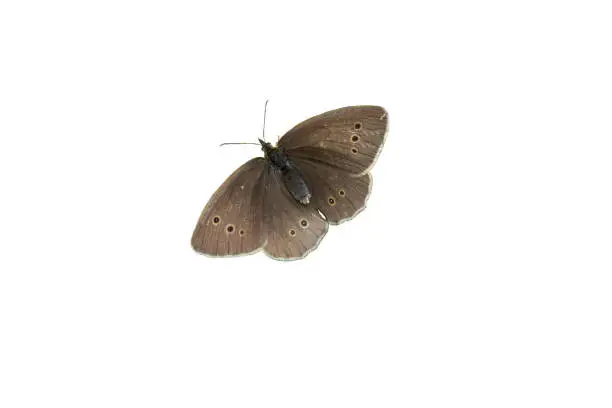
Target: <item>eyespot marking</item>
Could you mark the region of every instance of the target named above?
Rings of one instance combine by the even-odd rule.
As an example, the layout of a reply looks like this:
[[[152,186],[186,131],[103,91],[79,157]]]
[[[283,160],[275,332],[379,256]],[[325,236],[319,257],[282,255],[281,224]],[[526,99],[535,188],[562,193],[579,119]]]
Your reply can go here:
[[[213,221],[213,224],[219,224],[220,220],[221,221],[219,216],[215,216],[212,221]]]
[[[354,125],[354,129],[357,130],[361,129],[362,127],[362,123],[360,122],[356,122]]]
[[[356,147],[352,147],[354,148],[351,148],[351,152],[354,154],[357,154],[358,153],[358,149]]]
[[[359,137],[358,135],[354,134],[353,134],[351,138],[351,141],[354,143],[358,142],[360,138]]]
[[[293,237],[294,236],[296,235],[296,231],[294,229],[290,229],[289,231],[289,235]]]
[[[300,222],[300,224],[303,228],[307,228],[309,223],[308,222],[306,219],[302,219]]]
[[[246,235],[245,234],[245,231],[242,229],[239,230],[239,235],[242,236]]]
[[[330,206],[334,206],[336,202],[334,198],[333,197],[329,197],[328,199],[328,203]]]
[[[338,191],[338,195],[342,197],[344,197],[346,193],[345,192],[343,189],[341,189]]]
[[[226,229],[227,233],[233,233],[235,229],[235,228],[232,224],[228,224],[230,225],[227,225]]]

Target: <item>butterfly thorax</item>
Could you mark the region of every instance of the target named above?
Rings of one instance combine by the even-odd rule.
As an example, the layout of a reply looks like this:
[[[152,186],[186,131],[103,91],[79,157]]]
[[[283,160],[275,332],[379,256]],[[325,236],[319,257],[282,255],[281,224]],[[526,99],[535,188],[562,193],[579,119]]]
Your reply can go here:
[[[275,147],[268,143],[262,146],[265,156],[272,165],[282,171],[287,169],[291,166],[291,162],[286,154],[282,149]]]
[[[260,139],[260,143],[266,159],[277,172],[279,172],[282,177],[283,183],[287,190],[292,196],[296,200],[302,204],[306,205],[310,202],[311,192],[302,175],[282,148],[275,147],[270,144],[271,143],[265,142]]]

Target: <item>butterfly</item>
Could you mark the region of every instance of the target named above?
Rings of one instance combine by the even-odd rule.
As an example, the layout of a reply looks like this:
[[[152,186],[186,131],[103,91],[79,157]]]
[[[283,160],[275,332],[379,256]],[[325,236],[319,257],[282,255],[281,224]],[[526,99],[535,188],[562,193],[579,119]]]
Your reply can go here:
[[[335,225],[352,218],[365,208],[372,184],[372,178],[369,172],[381,150],[386,135],[388,116],[384,108],[377,106],[351,106],[330,111],[311,118],[295,126],[280,138],[276,146],[259,139],[264,156],[251,159],[231,174],[212,196],[202,212],[192,236],[191,244],[196,251],[211,256],[231,256],[249,254],[262,250],[270,257],[280,260],[291,260],[303,258],[316,248],[327,232],[329,224]]]

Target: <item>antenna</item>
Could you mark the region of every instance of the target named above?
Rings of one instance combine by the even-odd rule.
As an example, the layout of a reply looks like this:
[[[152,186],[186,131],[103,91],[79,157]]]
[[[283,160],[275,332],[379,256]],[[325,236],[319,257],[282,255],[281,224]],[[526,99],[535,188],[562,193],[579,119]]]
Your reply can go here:
[[[260,144],[259,143],[243,142],[229,142],[227,143],[223,143],[218,146],[231,145],[255,145],[260,146]]]
[[[219,145],[220,147],[226,145],[252,145],[261,146],[261,144],[260,143],[242,142],[229,142],[225,143],[222,143]],[[265,142],[265,125],[266,119],[267,105],[269,101],[270,100],[266,100],[264,108],[263,131],[262,129],[262,133],[263,139]]]
[[[264,108],[263,128],[262,131],[262,138],[265,142],[265,125],[266,121],[267,105],[269,101],[270,100],[266,100]]]

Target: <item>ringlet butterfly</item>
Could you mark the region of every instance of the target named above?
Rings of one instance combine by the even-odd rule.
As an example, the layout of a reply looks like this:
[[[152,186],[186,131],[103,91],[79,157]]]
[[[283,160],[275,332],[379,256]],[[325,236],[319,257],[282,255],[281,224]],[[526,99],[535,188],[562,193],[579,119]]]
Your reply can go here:
[[[328,224],[335,225],[352,218],[364,208],[373,182],[369,172],[382,148],[387,128],[388,116],[384,108],[377,106],[351,106],[330,111],[311,118],[297,125],[280,138],[276,147],[259,139],[264,156],[251,159],[229,176],[213,195],[201,214],[191,240],[192,247],[198,252],[212,256],[231,256],[254,253],[262,249],[270,257],[280,260],[292,260],[302,258],[315,249],[328,230]]]

